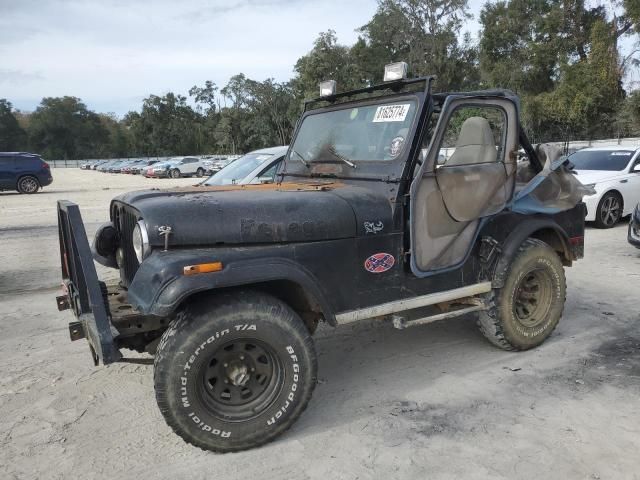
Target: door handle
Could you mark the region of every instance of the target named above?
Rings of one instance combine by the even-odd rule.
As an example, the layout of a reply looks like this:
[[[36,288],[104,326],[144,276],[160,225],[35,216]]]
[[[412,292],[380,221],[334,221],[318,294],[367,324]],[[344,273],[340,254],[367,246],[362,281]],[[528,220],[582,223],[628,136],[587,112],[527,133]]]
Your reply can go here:
[[[627,183],[628,181],[628,179],[624,179],[619,181],[621,182],[619,183]]]

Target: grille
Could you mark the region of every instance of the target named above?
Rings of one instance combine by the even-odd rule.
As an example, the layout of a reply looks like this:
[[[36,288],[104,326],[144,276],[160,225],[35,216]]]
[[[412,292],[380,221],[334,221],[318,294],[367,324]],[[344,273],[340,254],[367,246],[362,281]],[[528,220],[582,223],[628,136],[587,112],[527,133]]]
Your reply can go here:
[[[132,236],[134,228],[138,220],[138,216],[135,212],[123,205],[115,204],[113,214],[113,222],[118,231],[120,242],[123,252],[123,263],[120,269],[121,284],[127,289],[132,281],[139,267],[139,264],[134,251],[132,241]]]

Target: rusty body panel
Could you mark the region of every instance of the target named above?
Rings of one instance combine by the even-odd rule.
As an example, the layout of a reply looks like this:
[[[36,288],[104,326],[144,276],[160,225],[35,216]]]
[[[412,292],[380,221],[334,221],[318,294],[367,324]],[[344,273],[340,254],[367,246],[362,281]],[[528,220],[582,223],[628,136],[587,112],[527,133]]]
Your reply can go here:
[[[150,246],[164,246],[165,239],[159,230],[161,226],[171,226],[171,233],[168,243],[169,248],[192,246],[220,246],[227,245],[314,241],[356,237],[364,228],[365,222],[373,222],[379,225],[387,225],[386,232],[391,225],[391,203],[382,195],[372,194],[371,190],[359,186],[330,182],[325,183],[311,182],[219,187],[200,187],[162,191],[156,190],[128,193],[113,200],[112,207],[112,220],[117,209],[134,209],[136,217],[143,219],[147,226]],[[383,233],[385,227],[379,227],[378,233]]]

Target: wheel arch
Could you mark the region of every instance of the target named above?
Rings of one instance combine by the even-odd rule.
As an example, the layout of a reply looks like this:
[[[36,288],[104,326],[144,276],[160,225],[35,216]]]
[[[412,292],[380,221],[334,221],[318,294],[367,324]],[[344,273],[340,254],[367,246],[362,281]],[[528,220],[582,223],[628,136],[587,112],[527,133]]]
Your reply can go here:
[[[323,308],[316,296],[301,284],[291,279],[283,278],[251,283],[240,284],[232,287],[214,288],[198,291],[186,296],[175,309],[180,309],[192,302],[201,300],[225,292],[244,290],[254,290],[266,293],[282,301],[288,305],[300,316],[310,333],[313,334],[321,321],[326,321],[335,326],[335,317]]]
[[[37,183],[40,189],[42,187],[41,183],[37,175],[30,173],[21,173],[23,174],[19,174],[16,180],[16,190],[18,189],[20,181],[24,178],[26,177],[30,177],[34,179]]]
[[[170,274],[164,281],[165,285],[157,293],[154,298],[145,297],[144,293],[148,291],[148,285],[159,271],[154,268],[144,272],[139,271],[129,289],[129,300],[143,313],[167,317],[172,315],[187,303],[203,296],[210,296],[222,291],[242,289],[255,289],[269,294],[283,301],[299,314],[312,332],[321,319],[332,325],[336,325],[334,309],[324,294],[314,276],[292,260],[271,258],[266,260],[252,260],[231,262],[223,271],[205,274],[188,276]]]
[[[613,187],[604,192],[600,197],[600,199],[598,203],[599,204],[605,196],[612,193],[617,195],[620,199],[622,203],[622,207],[624,210],[624,205],[625,203],[623,194],[617,189]]]
[[[535,219],[529,221],[520,223],[509,235],[502,244],[501,249],[501,253],[493,270],[492,283],[493,288],[501,288],[504,284],[511,263],[523,242],[528,238],[534,238],[543,241],[556,251],[564,266],[570,266],[573,259],[569,241],[569,237],[562,227],[550,220],[544,219]]]

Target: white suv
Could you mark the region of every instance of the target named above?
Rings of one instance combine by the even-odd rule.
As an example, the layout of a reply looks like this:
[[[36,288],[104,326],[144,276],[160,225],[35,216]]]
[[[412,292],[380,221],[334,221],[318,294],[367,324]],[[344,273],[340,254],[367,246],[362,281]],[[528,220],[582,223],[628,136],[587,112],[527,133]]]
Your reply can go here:
[[[179,178],[185,176],[194,176],[201,177],[205,175],[206,168],[202,160],[196,157],[190,157],[176,157],[172,158],[167,162],[165,172],[166,175],[172,178]]]

